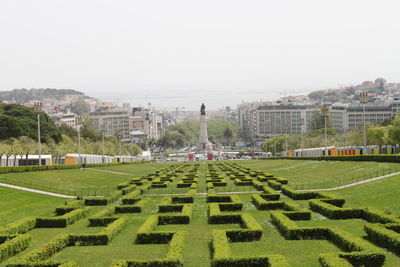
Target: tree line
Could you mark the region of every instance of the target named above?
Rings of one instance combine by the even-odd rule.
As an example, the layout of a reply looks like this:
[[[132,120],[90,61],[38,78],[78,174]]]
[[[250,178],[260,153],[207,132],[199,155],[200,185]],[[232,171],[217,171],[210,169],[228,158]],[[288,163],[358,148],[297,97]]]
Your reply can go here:
[[[38,148],[37,113],[31,108],[16,104],[0,104],[0,161],[3,157],[9,159],[11,156],[16,155],[27,159],[29,155],[38,154]],[[79,153],[78,140],[78,131],[64,124],[59,127],[55,125],[53,120],[44,113],[40,113],[41,139],[41,154],[50,154],[57,158],[65,155],[69,153]],[[80,152],[83,154],[103,154],[104,147],[104,154],[113,156],[118,155],[136,155],[142,151],[136,144],[121,143],[117,137],[108,137],[104,138],[104,143],[102,136],[91,128],[90,120],[86,120],[80,130]]]
[[[200,122],[197,120],[187,120],[180,123],[175,124],[168,127],[164,135],[160,137],[158,141],[158,145],[165,148],[180,148],[197,143],[199,138],[200,132]],[[210,142],[215,143],[220,143],[227,144],[236,141],[240,139],[239,134],[239,125],[235,122],[222,119],[211,119],[207,121],[208,129],[208,137]]]

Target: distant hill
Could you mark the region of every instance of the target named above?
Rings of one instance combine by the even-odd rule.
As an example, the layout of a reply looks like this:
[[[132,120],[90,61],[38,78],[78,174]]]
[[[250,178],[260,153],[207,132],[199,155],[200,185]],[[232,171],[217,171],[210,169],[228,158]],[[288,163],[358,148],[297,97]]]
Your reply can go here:
[[[15,89],[8,91],[0,91],[0,101],[15,101],[15,103],[22,104],[32,100],[42,100],[52,98],[50,99],[62,100],[71,95],[79,96],[82,98],[88,98],[84,93],[74,90],[70,89],[52,89],[54,88],[27,89],[21,88],[23,89]]]

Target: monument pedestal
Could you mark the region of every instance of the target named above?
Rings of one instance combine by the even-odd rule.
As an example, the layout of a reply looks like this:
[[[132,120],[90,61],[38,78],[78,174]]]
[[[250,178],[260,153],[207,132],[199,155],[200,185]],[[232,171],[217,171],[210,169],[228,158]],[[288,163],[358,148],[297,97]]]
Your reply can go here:
[[[212,154],[213,152],[212,144],[208,141],[207,123],[207,119],[205,114],[202,114],[200,118],[200,132],[199,141],[197,145],[198,154],[199,153]]]

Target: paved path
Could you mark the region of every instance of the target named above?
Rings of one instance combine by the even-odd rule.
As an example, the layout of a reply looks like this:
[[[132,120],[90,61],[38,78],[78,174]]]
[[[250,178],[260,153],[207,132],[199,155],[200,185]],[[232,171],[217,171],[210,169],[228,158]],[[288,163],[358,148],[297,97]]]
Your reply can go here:
[[[124,175],[133,176],[133,174],[125,173],[121,172],[111,171],[104,170],[91,168],[84,168],[84,170],[89,170],[103,172],[111,173],[115,174]]]
[[[328,191],[342,189],[359,185],[383,179],[394,176],[399,175],[400,175],[400,172],[397,172],[393,173],[377,177],[349,184],[337,187],[332,188],[320,189],[316,189],[298,190],[299,191]]]
[[[75,196],[71,196],[67,195],[59,194],[45,191],[33,189],[19,186],[13,185],[8,184],[0,183],[0,186],[14,189],[31,192],[33,193],[37,193],[47,195],[64,198],[76,198]]]

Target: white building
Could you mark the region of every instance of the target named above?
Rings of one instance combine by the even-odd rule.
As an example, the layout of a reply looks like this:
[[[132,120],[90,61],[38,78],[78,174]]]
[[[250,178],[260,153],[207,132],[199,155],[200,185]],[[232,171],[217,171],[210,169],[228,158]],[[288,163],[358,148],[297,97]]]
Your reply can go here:
[[[108,111],[96,112],[91,114],[90,118],[92,119],[94,128],[97,132],[102,133],[107,137],[112,137],[112,136],[116,137],[119,135],[121,135],[123,141],[129,141],[129,132],[130,134],[129,121],[130,113],[125,111],[113,110]]]
[[[2,155],[1,158],[0,162],[0,166],[4,167],[7,166],[22,166],[39,165],[39,155],[28,155],[28,159],[27,160],[25,155],[12,155],[7,159],[7,155]],[[41,165],[51,165],[52,163],[52,155],[41,155]]]
[[[272,136],[288,133],[289,134],[299,134],[311,131],[312,127],[312,123],[319,114],[322,106],[316,105],[306,105],[292,104],[284,103],[286,104],[262,105],[258,106],[255,111],[256,113],[256,131],[255,131],[257,140],[262,140]]]
[[[365,111],[362,104],[335,104],[330,107],[330,112],[332,123],[332,127],[341,132],[343,132],[349,129],[358,127],[363,125],[365,115],[365,123],[370,124],[379,123],[390,120],[394,117],[398,109],[397,103],[392,103],[376,102],[374,103],[367,103],[365,106]]]

